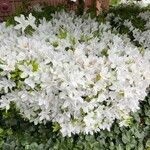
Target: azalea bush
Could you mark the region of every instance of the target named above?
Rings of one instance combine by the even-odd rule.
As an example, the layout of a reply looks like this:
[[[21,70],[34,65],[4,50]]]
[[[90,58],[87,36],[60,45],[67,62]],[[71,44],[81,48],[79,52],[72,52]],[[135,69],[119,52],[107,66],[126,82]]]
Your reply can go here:
[[[109,23],[101,24],[86,16],[78,17],[70,13],[60,12],[62,13],[55,13],[50,21],[47,22],[44,18],[37,23],[35,17],[30,14],[26,18],[23,14],[19,17],[15,17],[16,25],[5,28],[5,23],[1,24],[1,65],[1,94],[0,107],[7,110],[10,108],[10,104],[14,103],[24,118],[28,118],[30,122],[39,123],[45,123],[48,121],[52,121],[64,136],[79,133],[91,134],[105,129],[109,130],[116,119],[120,121],[120,126],[128,126],[130,123],[130,113],[139,110],[139,101],[144,99],[147,94],[146,90],[149,86],[150,82],[149,74],[150,70],[150,51],[143,46],[143,50],[131,43],[128,37],[111,32],[111,27]],[[30,35],[26,34],[26,30],[30,31]]]
[[[0,42],[1,46],[0,57],[0,69],[1,76],[0,83],[1,97],[0,101],[1,113],[0,117],[1,121],[0,126],[0,146],[4,149],[55,149],[101,149],[134,149],[142,150],[149,147],[149,127],[150,123],[149,112],[149,93],[150,75],[149,77],[150,69],[149,32],[149,11],[137,12],[136,17],[132,15],[125,17],[122,10],[118,14],[117,9],[111,12],[103,18],[103,23],[100,22],[103,16],[92,19],[89,15],[77,16],[73,13],[67,13],[63,11],[52,14],[47,14],[46,19],[40,17],[46,12],[41,11],[37,13],[20,15],[14,18],[13,25],[9,22],[0,24]],[[135,24],[135,20],[139,20],[139,25]]]

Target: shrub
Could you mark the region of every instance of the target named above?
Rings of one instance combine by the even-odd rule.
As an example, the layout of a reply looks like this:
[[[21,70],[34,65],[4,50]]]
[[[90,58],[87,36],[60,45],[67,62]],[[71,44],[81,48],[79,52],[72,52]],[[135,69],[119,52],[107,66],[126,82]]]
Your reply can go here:
[[[45,19],[38,21],[31,14],[25,17],[23,16],[14,18],[16,21],[25,24],[13,26],[6,28],[4,24],[0,26],[3,30],[2,36],[7,38],[2,39],[2,46],[8,49],[7,53],[3,53],[2,58],[1,67],[3,67],[1,71],[2,78],[1,83],[1,107],[6,109],[9,112],[2,111],[1,120],[1,147],[4,149],[79,149],[130,149],[137,149],[142,150],[149,147],[149,104],[149,96],[144,100],[139,107],[139,100],[144,98],[147,95],[146,90],[149,84],[148,74],[149,60],[149,47],[144,45],[137,40],[142,48],[134,42],[135,37],[130,41],[131,36],[123,35],[118,34],[118,29],[111,22],[109,17],[106,18],[107,23],[100,24],[89,18],[85,20],[86,16],[78,17],[72,16],[65,13],[62,15],[56,13],[51,21],[47,23]],[[139,70],[127,70],[127,74],[137,77],[129,80],[135,82],[133,87],[131,82],[130,92],[135,85],[135,93],[130,94],[129,99],[130,104],[124,103],[126,95],[130,93],[122,90],[110,89],[115,85],[122,80],[127,79],[124,76],[116,82],[115,77],[118,77],[118,71],[122,72],[122,65],[118,64],[119,56],[122,59],[128,58],[132,61],[126,64],[130,68],[133,64],[139,67]],[[97,85],[99,89],[101,84],[96,85],[104,79],[106,94],[105,92],[93,91]],[[107,69],[107,74],[97,74],[103,68],[96,68],[96,66],[102,66],[100,59],[105,61],[104,65]],[[80,76],[80,71],[78,75],[74,72],[81,69],[83,64],[83,71],[88,74],[92,71],[94,77],[89,74],[88,79],[84,78],[85,74]],[[98,127],[95,127],[96,116],[98,113],[103,115],[104,118],[102,123],[97,122]],[[79,108],[76,113],[77,108],[73,100],[71,99],[78,95],[82,100],[79,105],[76,103]],[[51,93],[54,94],[50,107],[49,107],[49,97],[46,102],[41,96],[46,96]],[[27,118],[36,124],[43,122],[47,125],[34,125],[27,121],[23,121],[22,117]],[[109,118],[110,110],[113,106],[118,108],[112,110],[116,115],[113,119]],[[71,87],[77,85],[77,94],[72,96],[67,93],[75,91]],[[88,62],[94,58],[96,62],[91,68],[88,68]],[[103,92],[105,96],[111,96],[100,102],[98,101]],[[41,80],[41,74],[47,75],[46,79],[50,78],[50,80]],[[140,79],[144,86],[142,89],[136,78]],[[64,136],[74,134],[71,138],[61,136],[59,129]],[[62,119],[66,121],[67,117],[64,115],[68,115],[68,119],[65,128]],[[18,54],[22,53],[19,57],[12,53],[11,49]],[[46,95],[39,94],[42,90],[46,90]],[[21,116],[19,115],[14,119],[13,114],[21,113]],[[104,129],[99,132],[93,134],[93,131],[99,131],[99,128]],[[61,87],[61,83],[67,83],[67,86]],[[94,135],[83,135],[82,133],[89,133]],[[103,105],[103,112],[98,108]],[[88,88],[83,86],[87,81]],[[69,75],[62,78],[61,74],[66,76],[69,71]],[[108,127],[106,123],[109,119],[110,123]],[[108,74],[113,73],[113,79]],[[119,125],[124,125],[129,127],[119,127]],[[131,98],[131,96],[133,94],[135,94],[135,98]],[[49,111],[45,114],[47,106]],[[6,46],[6,41],[11,45]],[[71,80],[70,75],[73,75],[73,80]],[[140,108],[137,113],[132,113]],[[10,62],[8,58],[15,60]],[[47,83],[52,80],[54,84],[50,83]],[[89,84],[92,80],[94,85]],[[143,81],[147,79],[146,85]],[[20,93],[22,96],[17,99]],[[145,66],[144,60],[148,64]],[[117,113],[120,108],[121,113]],[[94,112],[95,116],[90,116]],[[80,116],[75,116],[77,112]],[[70,126],[79,128],[69,128]],[[9,34],[12,30],[13,35]],[[65,108],[61,109],[64,104]],[[123,24],[124,29],[126,24]],[[76,60],[82,60],[83,62],[78,61]],[[64,63],[67,66],[64,68]],[[54,103],[59,104],[54,106]],[[24,129],[27,126],[28,130]],[[110,128],[110,131],[105,130]],[[45,118],[40,119],[41,116]],[[45,60],[51,60],[50,62]],[[57,82],[63,80],[63,82]],[[69,101],[66,101],[69,97]],[[17,113],[15,111],[17,107]],[[92,120],[88,126],[90,120]],[[55,114],[53,113],[58,110]],[[26,58],[22,60],[19,59]]]

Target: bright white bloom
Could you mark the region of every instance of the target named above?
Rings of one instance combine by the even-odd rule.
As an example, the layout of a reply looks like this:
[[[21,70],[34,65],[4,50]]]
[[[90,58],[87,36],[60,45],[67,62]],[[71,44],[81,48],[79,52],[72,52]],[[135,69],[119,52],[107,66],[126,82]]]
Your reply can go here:
[[[9,90],[13,90],[11,89],[17,85],[12,81],[5,78],[1,78],[3,79],[0,79],[0,91],[4,90],[4,93],[8,93]]]
[[[35,24],[36,18],[30,13],[27,19],[28,20],[28,24],[34,29],[36,29],[37,28]]]
[[[16,31],[17,30],[21,29],[22,30],[22,34],[28,25],[29,25],[27,20],[26,19],[24,15],[20,15],[20,17],[16,17],[14,18],[17,23],[18,23],[15,27]]]
[[[0,97],[0,108],[9,109],[10,103],[15,102],[20,111],[23,116],[36,124],[49,121],[56,122],[60,125],[60,130],[63,136],[71,136],[71,134],[88,133],[92,134],[105,129],[109,130],[116,119],[120,121],[120,126],[128,124],[129,118],[131,112],[136,112],[139,108],[139,101],[144,99],[147,94],[146,91],[150,84],[150,59],[149,43],[141,40],[145,45],[142,50],[131,43],[127,36],[123,36],[112,33],[108,22],[105,24],[99,24],[88,16],[78,17],[71,13],[60,12],[54,14],[52,20],[48,22],[43,19],[38,27],[35,26],[35,19],[31,14],[26,18],[21,16],[22,19],[16,18],[22,24],[18,28],[24,30],[23,21],[27,25],[31,25],[35,30],[32,36],[18,34],[19,30],[14,30],[13,26],[5,29],[4,24],[0,25],[0,54],[0,70],[1,68],[0,92],[4,95]],[[130,30],[134,30],[128,20],[123,24],[130,26]],[[118,17],[115,22],[121,19]],[[137,34],[144,34],[140,32]]]
[[[24,32],[24,31],[29,25],[34,29],[36,29],[37,28],[35,24],[36,18],[33,16],[32,16],[31,12],[27,18],[26,19],[24,15],[20,15],[20,17],[16,17],[14,18],[17,23],[18,23],[14,28],[17,30],[21,29],[23,34]]]

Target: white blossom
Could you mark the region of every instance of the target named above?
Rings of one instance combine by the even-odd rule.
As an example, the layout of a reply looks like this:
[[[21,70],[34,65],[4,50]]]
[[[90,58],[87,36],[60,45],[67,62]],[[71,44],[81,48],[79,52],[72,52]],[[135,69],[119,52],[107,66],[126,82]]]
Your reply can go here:
[[[18,23],[14,28],[17,30],[21,29],[23,34],[25,30],[28,26],[30,26],[34,29],[36,29],[37,28],[35,23],[36,19],[34,16],[32,16],[31,12],[27,18],[23,15],[20,15],[20,17],[16,17],[14,18],[17,23]]]

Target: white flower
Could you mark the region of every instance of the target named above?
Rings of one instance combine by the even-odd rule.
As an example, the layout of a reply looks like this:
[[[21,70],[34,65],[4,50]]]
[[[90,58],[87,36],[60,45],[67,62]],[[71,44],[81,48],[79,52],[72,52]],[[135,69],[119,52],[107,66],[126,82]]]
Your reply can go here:
[[[3,79],[0,79],[0,91],[2,91],[2,88],[6,94],[7,93],[8,93],[9,90],[13,90],[11,89],[16,86],[15,82],[12,81],[5,78],[1,78]]]
[[[24,15],[20,15],[20,17],[16,17],[14,18],[17,23],[18,23],[14,28],[17,30],[21,29],[22,30],[22,34],[26,28],[29,24]]]
[[[38,28],[37,27],[35,23],[36,19],[31,13],[30,13],[28,17],[27,16],[28,24],[34,29]]]
[[[15,21],[18,23],[14,28],[17,30],[21,29],[23,34],[25,30],[29,25],[34,29],[36,29],[37,28],[35,23],[36,19],[34,16],[32,16],[31,12],[27,18],[26,19],[24,15],[20,15],[20,17],[14,17]]]

